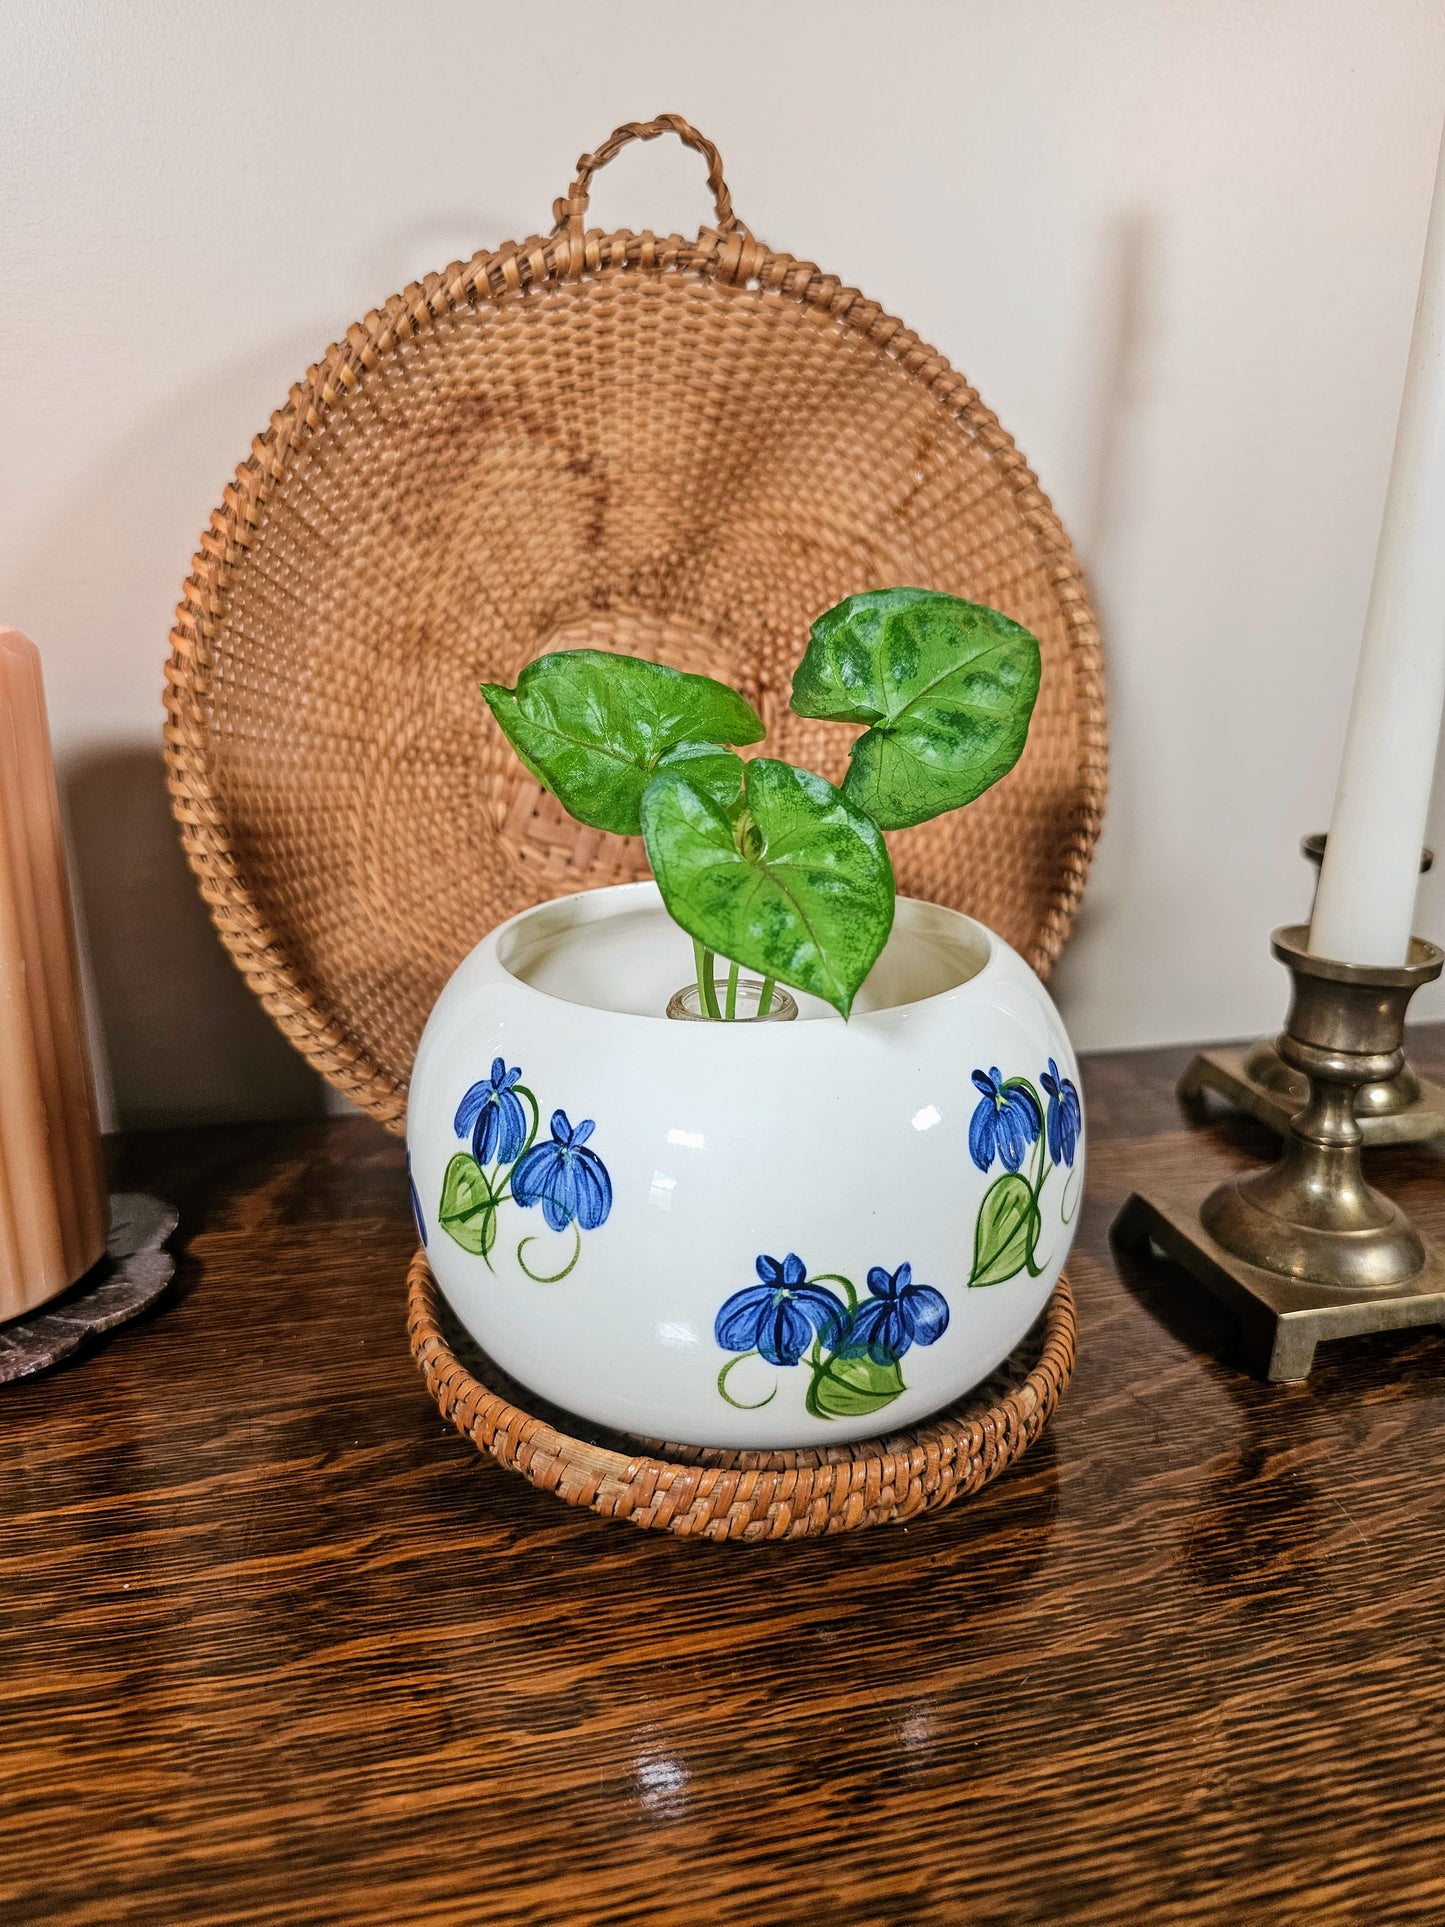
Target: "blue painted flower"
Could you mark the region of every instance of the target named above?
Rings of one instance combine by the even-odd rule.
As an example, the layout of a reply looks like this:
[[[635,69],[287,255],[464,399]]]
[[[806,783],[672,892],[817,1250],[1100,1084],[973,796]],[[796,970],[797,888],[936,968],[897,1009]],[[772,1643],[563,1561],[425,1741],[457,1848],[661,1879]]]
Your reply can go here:
[[[412,1211],[417,1232],[423,1247],[427,1247],[428,1241],[427,1230],[420,1196],[412,1174],[411,1162],[409,1154],[406,1160],[406,1170]]]
[[[847,1342],[850,1347],[866,1348],[872,1361],[880,1365],[898,1362],[914,1343],[930,1345],[944,1333],[949,1323],[949,1305],[941,1293],[928,1285],[913,1283],[911,1263],[904,1262],[891,1274],[883,1267],[872,1267],[867,1275],[871,1296],[858,1307],[848,1327]]]
[[[1073,1166],[1082,1124],[1081,1102],[1077,1088],[1071,1080],[1061,1077],[1055,1060],[1051,1056],[1047,1071],[1041,1075],[1040,1082],[1047,1096],[1047,1139],[1050,1156],[1056,1165]]]
[[[510,1176],[512,1198],[525,1209],[540,1202],[547,1225],[559,1232],[575,1219],[581,1230],[595,1230],[607,1219],[612,1203],[612,1183],[599,1155],[584,1146],[596,1127],[593,1119],[583,1119],[573,1128],[565,1112],[557,1109],[550,1118],[551,1140],[536,1145],[519,1160]]]
[[[820,1285],[808,1284],[805,1264],[796,1253],[789,1253],[781,1263],[774,1257],[759,1254],[755,1262],[760,1284],[736,1292],[719,1309],[715,1324],[715,1339],[722,1348],[736,1352],[758,1351],[767,1362],[776,1366],[796,1366],[816,1333],[827,1348],[836,1344],[842,1333],[846,1315],[841,1300]]]
[[[521,1067],[508,1068],[500,1055],[493,1060],[489,1078],[472,1085],[460,1102],[453,1125],[458,1138],[472,1134],[472,1154],[481,1166],[497,1160],[507,1164],[516,1158],[527,1138],[527,1119],[523,1104],[513,1088],[521,1078]]]
[[[982,1097],[970,1122],[969,1140],[971,1156],[978,1169],[987,1173],[996,1155],[1010,1172],[1018,1172],[1028,1147],[1038,1139],[1043,1123],[1036,1097],[1027,1085],[1013,1081],[1005,1083],[997,1066],[986,1072],[976,1069],[971,1076]]]

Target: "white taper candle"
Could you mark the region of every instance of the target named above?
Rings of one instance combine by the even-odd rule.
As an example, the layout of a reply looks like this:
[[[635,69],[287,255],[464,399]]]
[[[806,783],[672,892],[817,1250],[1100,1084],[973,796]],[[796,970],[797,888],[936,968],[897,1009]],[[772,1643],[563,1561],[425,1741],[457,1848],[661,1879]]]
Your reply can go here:
[[[1445,143],[1442,138],[1400,416],[1337,791],[1311,926],[1310,949],[1316,955],[1364,965],[1399,966],[1407,957],[1445,693]]]

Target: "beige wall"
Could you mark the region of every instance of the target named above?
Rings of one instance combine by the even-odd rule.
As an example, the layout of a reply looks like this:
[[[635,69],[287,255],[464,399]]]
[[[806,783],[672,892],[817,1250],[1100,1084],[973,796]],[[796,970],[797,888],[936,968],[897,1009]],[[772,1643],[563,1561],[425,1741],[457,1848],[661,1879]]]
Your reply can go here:
[[[0,615],[42,644],[117,1099],[127,1118],[296,1111],[317,1095],[221,959],[178,858],[161,797],[157,744],[165,633],[196,536],[236,460],[296,375],[347,323],[414,276],[544,223],[578,153],[622,120],[676,108],[715,136],[742,214],[764,238],[821,262],[898,311],[969,374],[1026,450],[1076,538],[1107,626],[1114,749],[1112,809],[1077,938],[1057,981],[1081,1046],[1258,1032],[1279,1018],[1283,985],[1264,938],[1308,900],[1297,836],[1326,823],[1393,430],[1445,84],[1445,13],[1434,0],[957,0],[784,0],[347,4],[5,1],[0,7]],[[655,146],[622,156],[595,196],[601,224],[694,227],[706,210],[696,159]],[[1445,937],[1445,873],[1423,892],[1419,928]]]

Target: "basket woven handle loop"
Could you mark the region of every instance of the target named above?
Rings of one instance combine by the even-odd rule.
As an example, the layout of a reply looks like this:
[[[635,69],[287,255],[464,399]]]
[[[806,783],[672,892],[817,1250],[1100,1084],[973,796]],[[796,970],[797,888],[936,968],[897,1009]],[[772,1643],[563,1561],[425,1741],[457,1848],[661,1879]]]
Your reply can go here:
[[[651,140],[670,132],[705,158],[708,168],[707,180],[715,201],[717,231],[721,234],[747,231],[734,213],[720,155],[715,145],[678,114],[662,114],[650,121],[629,123],[617,128],[596,151],[579,157],[578,171],[567,196],[554,202],[555,233],[560,234],[565,227],[576,242],[582,240],[593,175],[630,142]]]

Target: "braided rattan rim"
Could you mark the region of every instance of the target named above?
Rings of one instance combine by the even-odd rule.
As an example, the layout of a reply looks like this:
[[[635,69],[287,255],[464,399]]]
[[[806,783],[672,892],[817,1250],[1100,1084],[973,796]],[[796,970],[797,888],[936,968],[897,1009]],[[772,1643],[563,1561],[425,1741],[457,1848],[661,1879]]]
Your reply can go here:
[[[1072,1377],[1076,1352],[1076,1311],[1071,1285],[1062,1276],[1027,1346],[1038,1353],[1026,1376],[984,1404],[999,1377],[956,1407],[905,1434],[822,1451],[692,1453],[692,1462],[616,1450],[572,1436],[488,1388],[459,1359],[443,1330],[443,1304],[424,1251],[417,1250],[408,1273],[408,1332],[413,1355],[443,1416],[485,1453],[541,1490],[601,1515],[683,1536],[751,1541],[820,1536],[902,1521],[976,1493],[1020,1457],[1043,1432]]]
[[[766,248],[735,217],[716,148],[678,115],[620,127],[595,154],[582,155],[570,194],[555,204],[555,231],[483,252],[412,284],[351,327],[290,391],[226,489],[195,554],[173,625],[165,688],[167,785],[185,852],[219,935],[247,983],[288,1040],[335,1088],[398,1134],[403,1127],[407,1090],[336,1020],[263,915],[246,880],[213,775],[206,710],[216,640],[231,581],[273,496],[297,453],[324,428],[337,402],[404,341],[456,309],[512,298],[531,288],[624,269],[698,275],[724,283],[748,283],[821,311],[898,362],[986,445],[1035,540],[1068,630],[1082,746],[1078,800],[1060,840],[1059,885],[1026,956],[1046,979],[1072,927],[1102,818],[1107,782],[1107,743],[1099,630],[1070,540],[1024,457],[970,384],[941,355],[878,304],[810,263]],[[652,138],[673,132],[706,157],[720,225],[691,239],[622,230],[609,234],[583,229],[591,173],[630,140]]]

